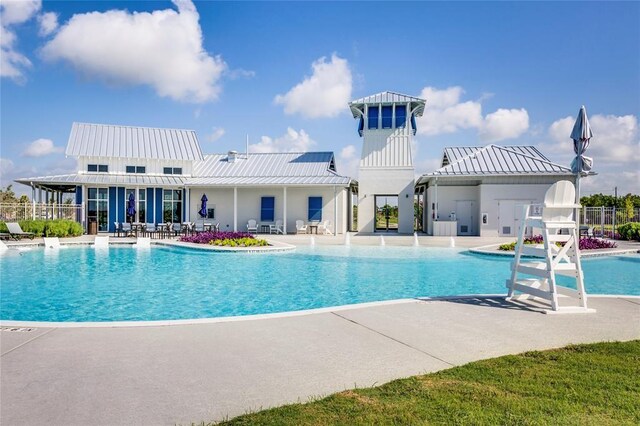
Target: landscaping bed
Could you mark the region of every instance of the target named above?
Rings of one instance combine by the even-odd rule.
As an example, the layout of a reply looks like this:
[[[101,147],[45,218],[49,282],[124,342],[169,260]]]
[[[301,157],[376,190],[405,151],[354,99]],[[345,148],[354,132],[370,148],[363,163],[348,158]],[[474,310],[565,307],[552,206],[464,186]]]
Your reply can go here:
[[[525,425],[552,424],[635,425],[640,423],[640,340],[626,342],[613,342],[571,346],[561,349],[531,352],[475,362],[435,373],[397,380],[378,387],[344,391],[319,400],[303,404],[293,404],[241,416],[222,423],[228,425],[302,425],[427,424],[491,425],[498,424],[520,424]]]
[[[249,233],[243,232],[212,232],[202,232],[194,235],[184,236],[179,239],[180,242],[200,244],[204,244],[223,247],[261,247],[269,245],[266,240],[255,238],[255,236]]]
[[[582,237],[579,242],[579,249],[582,250],[608,249],[617,247],[615,242],[593,237]],[[529,237],[525,237],[524,244],[543,244],[543,238],[541,234]],[[515,242],[500,245],[497,250],[506,251],[515,251],[516,240]],[[559,246],[565,245],[562,243],[555,243]]]

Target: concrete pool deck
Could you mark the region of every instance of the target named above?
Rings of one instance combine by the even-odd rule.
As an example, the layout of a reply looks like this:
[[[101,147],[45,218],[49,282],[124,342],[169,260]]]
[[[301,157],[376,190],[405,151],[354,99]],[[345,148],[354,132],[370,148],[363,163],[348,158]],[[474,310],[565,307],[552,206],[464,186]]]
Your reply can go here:
[[[640,339],[640,297],[596,297],[592,296],[588,303],[598,311],[592,314],[544,315],[496,297],[479,297],[444,300],[415,300],[265,319],[187,325],[103,328],[45,328],[24,329],[3,326],[0,332],[0,423],[10,425],[51,425],[190,424],[194,422],[220,420],[250,411],[308,399],[351,388],[378,385],[394,379],[443,369],[480,359],[531,350],[555,348],[574,343]]]

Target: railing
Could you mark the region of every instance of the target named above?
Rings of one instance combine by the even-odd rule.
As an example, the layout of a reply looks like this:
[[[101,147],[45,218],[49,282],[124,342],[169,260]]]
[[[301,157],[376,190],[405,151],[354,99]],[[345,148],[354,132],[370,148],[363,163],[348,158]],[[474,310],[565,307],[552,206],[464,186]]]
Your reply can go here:
[[[640,222],[640,208],[634,208],[631,218],[626,209],[613,207],[583,207],[580,217],[580,224],[591,228],[594,236],[613,238],[617,238],[617,228],[621,225],[630,222]]]
[[[22,220],[37,219],[47,220],[62,219],[74,220],[82,224],[84,215],[84,204],[65,204],[43,203],[0,203],[0,221],[9,222],[13,222]]]

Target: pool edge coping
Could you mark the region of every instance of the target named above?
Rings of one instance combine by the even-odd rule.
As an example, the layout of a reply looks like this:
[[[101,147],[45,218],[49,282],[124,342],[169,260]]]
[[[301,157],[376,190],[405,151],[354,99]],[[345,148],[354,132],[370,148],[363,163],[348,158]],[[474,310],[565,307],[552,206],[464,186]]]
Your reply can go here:
[[[436,296],[394,299],[385,301],[367,302],[301,310],[261,314],[243,315],[207,318],[168,320],[143,321],[83,322],[57,322],[0,320],[0,327],[64,328],[111,328],[142,327],[158,327],[188,325],[200,325],[235,322],[264,320],[286,318],[329,313],[340,311],[371,308],[380,306],[415,303],[436,302],[483,298],[506,298],[506,294],[469,294],[464,295]],[[592,294],[588,294],[588,298],[636,299],[640,301],[640,295]]]

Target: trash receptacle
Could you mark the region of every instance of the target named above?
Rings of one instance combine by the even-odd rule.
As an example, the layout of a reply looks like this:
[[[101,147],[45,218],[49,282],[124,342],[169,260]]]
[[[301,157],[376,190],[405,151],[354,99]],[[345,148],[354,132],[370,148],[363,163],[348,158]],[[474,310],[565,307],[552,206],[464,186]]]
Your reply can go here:
[[[93,219],[90,219],[88,225],[88,234],[91,235],[97,235],[97,220]]]

